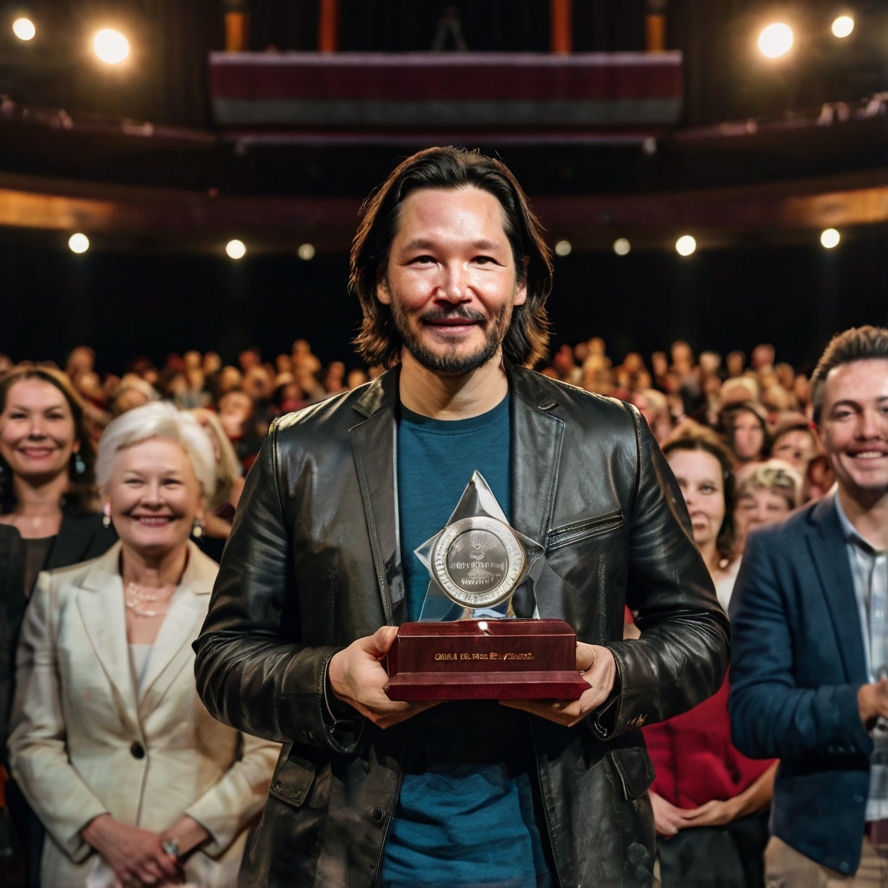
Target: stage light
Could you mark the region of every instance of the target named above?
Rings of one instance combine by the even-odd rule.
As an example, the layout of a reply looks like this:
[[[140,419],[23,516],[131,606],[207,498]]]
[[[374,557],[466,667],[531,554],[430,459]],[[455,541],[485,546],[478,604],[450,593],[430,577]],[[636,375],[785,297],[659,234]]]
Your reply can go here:
[[[613,245],[614,252],[619,256],[625,256],[630,252],[631,246],[627,238],[618,238]]]
[[[855,23],[853,17],[846,15],[840,15],[832,23],[831,29],[834,36],[838,38],[844,38],[849,36],[853,31]]]
[[[696,241],[691,235],[685,235],[678,238],[675,245],[676,251],[682,256],[689,256],[695,252],[696,248]]]
[[[35,37],[36,29],[32,21],[24,17],[16,19],[13,23],[12,30],[16,37],[23,41],[29,41]]]
[[[304,243],[299,246],[297,253],[299,258],[305,261],[309,261],[313,259],[316,253],[315,247],[310,243]]]
[[[71,251],[77,254],[83,254],[89,249],[90,243],[88,237],[82,233],[73,233],[68,241],[68,245]]]
[[[555,253],[560,257],[567,257],[572,251],[572,244],[567,240],[560,240],[555,245]]]
[[[244,243],[237,239],[233,239],[226,244],[226,252],[229,257],[236,260],[243,258],[246,253],[246,248]]]
[[[118,64],[122,62],[128,57],[130,49],[129,42],[123,34],[113,29],[102,29],[96,33],[93,39],[93,49],[100,60],[108,64]]]
[[[759,37],[758,46],[763,55],[769,58],[777,58],[786,54],[791,48],[793,44],[793,33],[791,28],[783,23],[774,23],[764,28]]]
[[[824,230],[821,234],[820,240],[823,247],[827,249],[831,249],[835,247],[839,244],[841,238],[839,232],[833,228]]]

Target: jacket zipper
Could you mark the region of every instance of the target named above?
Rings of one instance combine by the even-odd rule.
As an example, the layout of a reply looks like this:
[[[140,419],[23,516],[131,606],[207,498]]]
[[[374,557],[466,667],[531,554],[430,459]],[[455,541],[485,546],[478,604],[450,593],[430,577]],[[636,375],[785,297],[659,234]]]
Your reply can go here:
[[[549,536],[547,550],[552,550],[567,545],[585,538],[595,536],[608,530],[615,529],[622,526],[624,522],[622,511],[618,510],[596,518],[579,522],[551,532]]]

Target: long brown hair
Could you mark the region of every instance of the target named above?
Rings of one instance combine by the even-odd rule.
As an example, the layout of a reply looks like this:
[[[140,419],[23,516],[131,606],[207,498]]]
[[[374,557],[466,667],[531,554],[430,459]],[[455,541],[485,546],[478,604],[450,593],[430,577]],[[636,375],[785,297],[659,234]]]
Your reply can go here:
[[[9,391],[14,384],[26,380],[35,379],[51,384],[62,393],[72,413],[76,439],[80,445],[78,453],[72,455],[68,470],[70,485],[64,497],[64,504],[76,512],[94,511],[96,503],[95,478],[95,451],[88,429],[84,402],[65,374],[53,367],[33,364],[19,364],[0,377],[0,415],[5,411]],[[16,504],[11,468],[0,455],[0,514],[15,510]]]
[[[722,559],[733,560],[735,553],[735,530],[734,523],[735,487],[734,463],[730,452],[713,431],[688,419],[663,444],[662,450],[666,457],[677,451],[700,451],[708,454],[715,458],[719,464],[722,476],[724,494],[725,514],[716,539],[716,550]]]
[[[527,284],[527,298],[524,304],[515,307],[509,329],[503,341],[503,354],[512,364],[532,366],[547,354],[549,325],[545,304],[552,287],[551,253],[545,240],[542,225],[529,207],[528,200],[514,176],[502,162],[473,151],[459,150],[452,147],[436,147],[419,152],[401,163],[368,199],[362,209],[362,219],[351,248],[349,289],[360,301],[364,317],[355,345],[362,359],[369,365],[393,366],[399,361],[402,343],[394,323],[390,307],[379,302],[376,296],[377,283],[386,266],[391,245],[397,231],[401,204],[412,191],[419,189],[455,190],[466,187],[474,187],[492,194],[502,206],[505,230],[512,249],[519,283]]]

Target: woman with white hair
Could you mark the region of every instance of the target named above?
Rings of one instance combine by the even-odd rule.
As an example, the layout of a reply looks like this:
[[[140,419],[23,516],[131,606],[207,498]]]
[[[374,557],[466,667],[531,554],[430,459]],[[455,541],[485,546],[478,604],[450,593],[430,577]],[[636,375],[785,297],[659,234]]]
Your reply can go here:
[[[192,646],[205,616],[218,567],[189,541],[189,533],[202,512],[204,495],[215,489],[216,475],[212,445],[194,417],[157,402],[129,411],[110,423],[101,440],[95,469],[105,513],[121,540],[99,559],[40,575],[25,617],[17,658],[17,685],[10,753],[13,773],[48,832],[40,868],[43,888],[121,886],[127,888],[183,882],[203,886],[234,886],[248,827],[262,809],[278,746],[244,735],[214,720],[199,701],[195,688]]]

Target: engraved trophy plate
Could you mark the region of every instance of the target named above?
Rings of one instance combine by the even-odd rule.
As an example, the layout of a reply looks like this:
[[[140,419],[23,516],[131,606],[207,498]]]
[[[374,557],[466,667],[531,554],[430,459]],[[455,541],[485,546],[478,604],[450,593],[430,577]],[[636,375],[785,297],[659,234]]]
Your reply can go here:
[[[576,670],[576,634],[564,620],[538,618],[537,607],[531,607],[535,619],[517,619],[512,616],[512,595],[526,583],[533,604],[533,585],[545,565],[544,548],[511,527],[484,478],[475,471],[451,519],[441,531],[415,551],[430,573],[430,583],[419,621],[402,624],[386,661],[390,678],[385,690],[392,700],[531,699],[577,699],[589,686]],[[494,610],[508,602],[508,612]]]
[[[488,516],[478,516],[459,520],[448,525],[436,539],[432,549],[430,568],[433,577],[452,601],[470,609],[495,606],[509,599],[526,574],[527,560],[525,550],[513,530],[504,522]]]

